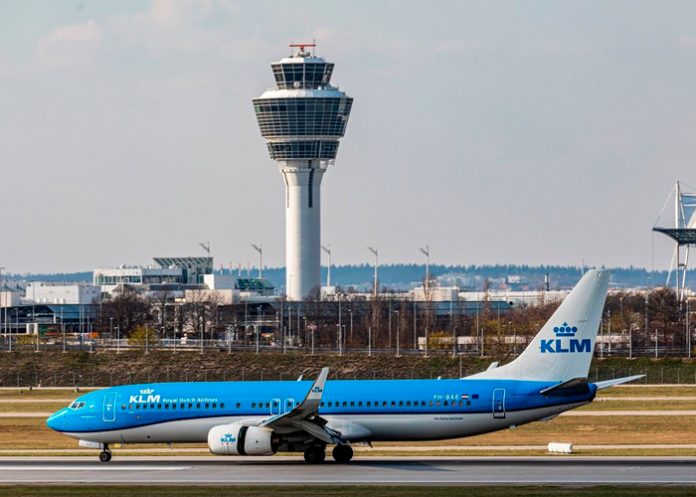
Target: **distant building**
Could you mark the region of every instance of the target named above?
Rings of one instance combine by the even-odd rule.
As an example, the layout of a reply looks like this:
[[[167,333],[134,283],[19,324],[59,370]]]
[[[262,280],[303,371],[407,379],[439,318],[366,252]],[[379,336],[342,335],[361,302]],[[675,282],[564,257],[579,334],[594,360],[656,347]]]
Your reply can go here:
[[[61,304],[92,304],[100,301],[101,292],[100,287],[81,283],[59,284],[40,282],[31,282],[27,285],[24,300],[28,302],[38,303]]]
[[[154,257],[154,266],[143,267],[139,266],[130,266],[122,265],[116,268],[103,268],[95,269],[93,273],[93,285],[101,287],[102,292],[111,293],[120,285],[141,286],[145,287],[161,285],[202,285],[206,274],[213,274],[213,257]]]

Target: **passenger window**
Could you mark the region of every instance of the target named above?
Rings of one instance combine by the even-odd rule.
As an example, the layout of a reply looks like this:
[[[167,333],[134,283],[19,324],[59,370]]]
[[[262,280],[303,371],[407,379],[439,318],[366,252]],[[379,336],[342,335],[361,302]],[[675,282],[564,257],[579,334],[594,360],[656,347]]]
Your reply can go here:
[[[191,403],[190,404],[189,402],[188,407],[190,410],[193,406],[193,404]]]
[[[407,407],[410,407],[411,405],[411,401],[407,401],[406,404]]]
[[[358,407],[362,407],[363,404],[362,401],[358,401]]]
[[[472,397],[474,399],[478,399],[479,397],[479,395],[477,394],[473,394]]]
[[[205,409],[208,409],[209,407],[209,403],[205,403]]]
[[[328,403],[328,407],[332,407],[332,401],[329,401]]]
[[[266,408],[270,408],[270,403],[268,402],[266,402]]]
[[[391,406],[394,407],[396,406],[396,402],[395,401],[391,401]]]
[[[129,404],[129,410],[133,410],[133,404]]]
[[[160,409],[162,408],[162,405],[160,404],[158,404],[157,408]]]
[[[467,406],[470,406],[471,405],[471,401],[467,400],[466,403]]]
[[[403,401],[399,401],[399,406],[402,407],[403,407],[404,403]]]
[[[224,409],[225,404],[224,403],[220,403],[220,408],[223,409]]]
[[[184,409],[185,408],[185,404],[183,403],[180,404],[180,409]]]
[[[320,407],[324,407],[324,402],[320,402]]]
[[[143,404],[142,407],[143,409],[147,409],[148,405],[147,404]]]
[[[440,401],[436,401],[435,405],[438,406],[442,405],[441,404],[441,403]]]
[[[236,408],[241,408],[241,403],[237,402],[239,403],[236,403]]]
[[[344,400],[342,406],[345,407],[347,407],[347,402],[345,401]]]
[[[251,405],[252,408],[255,408],[256,407],[256,403],[254,401]]]
[[[124,404],[121,405],[121,410],[125,410],[126,409],[126,405]]]
[[[140,405],[138,404],[136,404],[136,409],[139,409],[140,407]]]
[[[199,403],[197,403],[196,406],[197,409],[200,409],[201,408],[201,404]]]
[[[383,401],[382,403],[382,407],[387,407],[387,401]]]
[[[421,407],[425,407],[426,405],[426,401],[421,401]]]
[[[350,407],[355,407],[355,402],[353,401],[350,402]]]
[[[177,404],[175,403],[172,404],[172,409],[176,409],[177,408]]]
[[[150,409],[154,409],[155,408],[155,404],[153,403],[154,404],[150,404]],[[146,405],[145,403],[144,408],[147,408],[147,404]]]
[[[432,399],[429,403],[430,407],[434,406],[433,405],[433,403]]]
[[[167,409],[169,408],[169,404],[164,404],[164,408]]]
[[[366,404],[367,407],[371,407],[371,401],[367,401]]]
[[[446,399],[444,402],[444,406],[448,406],[448,402]]]

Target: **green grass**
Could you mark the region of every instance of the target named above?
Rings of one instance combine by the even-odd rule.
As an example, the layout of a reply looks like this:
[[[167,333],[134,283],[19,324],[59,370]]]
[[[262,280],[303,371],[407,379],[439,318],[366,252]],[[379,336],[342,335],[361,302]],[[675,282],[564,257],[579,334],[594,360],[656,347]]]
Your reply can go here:
[[[10,486],[0,488],[1,494],[11,497],[102,497],[110,496],[149,497],[301,497],[309,496],[325,497],[372,497],[377,495],[383,497],[478,497],[652,497],[656,496],[667,497],[696,496],[696,488],[672,486],[603,486],[579,487],[553,486],[506,486],[476,487],[470,486],[452,487],[430,486],[424,487],[402,486],[282,486],[259,486],[255,487],[241,486],[224,487],[170,486],[166,487],[152,486]]]

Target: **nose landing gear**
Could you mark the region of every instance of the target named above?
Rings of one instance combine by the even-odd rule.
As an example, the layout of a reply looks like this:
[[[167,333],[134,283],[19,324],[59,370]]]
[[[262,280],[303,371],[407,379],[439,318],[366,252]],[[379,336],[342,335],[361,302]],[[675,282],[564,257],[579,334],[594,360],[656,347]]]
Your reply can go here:
[[[112,459],[112,454],[108,447],[108,444],[104,444],[102,452],[99,455],[99,460],[104,463],[108,462]]]

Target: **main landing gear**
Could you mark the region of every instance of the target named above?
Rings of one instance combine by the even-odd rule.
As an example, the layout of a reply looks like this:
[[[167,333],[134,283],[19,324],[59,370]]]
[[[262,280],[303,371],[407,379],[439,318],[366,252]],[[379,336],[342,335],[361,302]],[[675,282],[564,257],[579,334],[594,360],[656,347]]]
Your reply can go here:
[[[305,461],[309,464],[320,464],[324,462],[325,458],[325,447],[321,445],[312,445],[307,448],[304,453],[304,457]]]
[[[338,445],[333,448],[332,455],[336,463],[342,464],[346,464],[351,460],[353,456],[353,452],[352,448],[348,445]]]
[[[104,444],[102,452],[99,455],[99,460],[104,463],[108,462],[112,459],[112,454],[108,447],[108,444]]]

